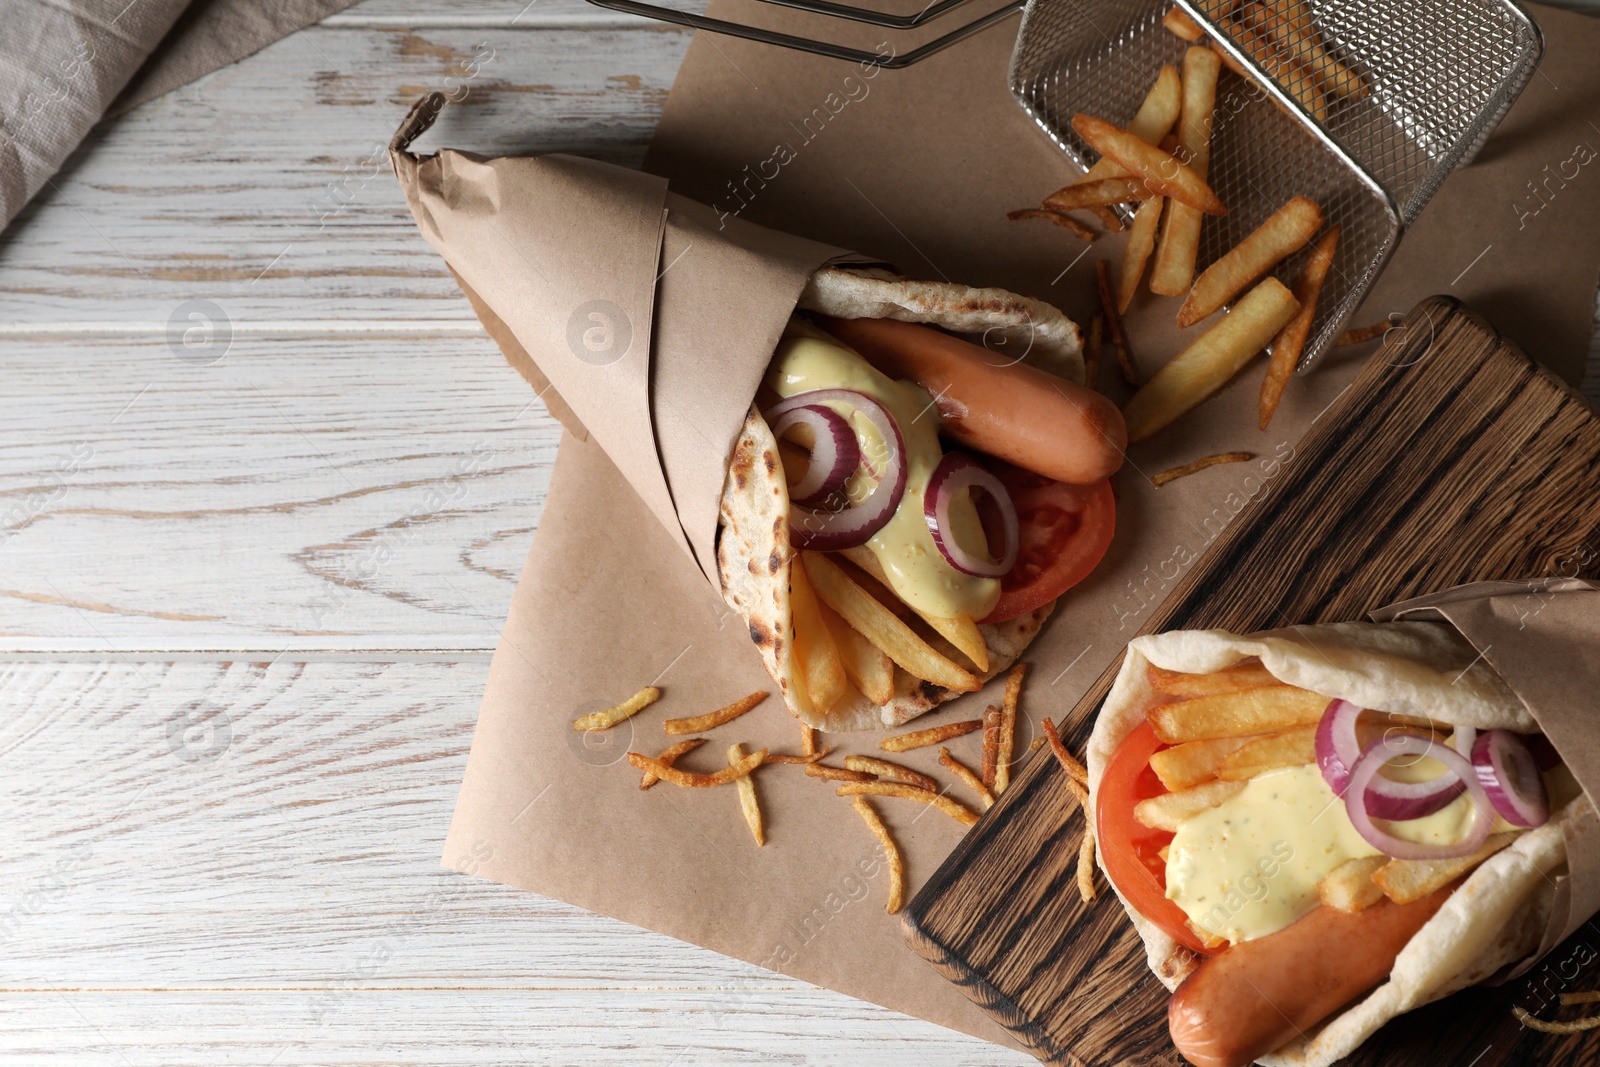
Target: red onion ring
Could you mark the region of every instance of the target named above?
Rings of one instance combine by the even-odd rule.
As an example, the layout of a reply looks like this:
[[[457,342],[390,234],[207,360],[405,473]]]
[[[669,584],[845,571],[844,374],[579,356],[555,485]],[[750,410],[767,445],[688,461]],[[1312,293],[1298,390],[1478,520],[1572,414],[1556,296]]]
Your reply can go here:
[[[805,506],[816,506],[843,487],[860,462],[860,448],[854,432],[845,418],[831,409],[817,405],[804,405],[782,413],[771,424],[771,432],[779,439],[796,426],[806,426],[813,431],[814,437],[808,469],[805,474],[789,491],[791,503]]]
[[[863,544],[891,520],[903,496],[907,479],[904,439],[892,415],[874,399],[857,391],[845,389],[818,389],[794,395],[769,408],[765,415],[769,422],[801,407],[831,402],[846,403],[867,418],[877,430],[886,449],[886,455],[882,457],[883,475],[864,501],[840,511],[816,510],[802,506],[792,506],[790,517],[791,540],[796,547],[821,551],[837,551]]]
[[[1373,817],[1389,820],[1408,820],[1433,814],[1451,803],[1466,787],[1460,778],[1448,772],[1424,782],[1400,782],[1379,776],[1373,777],[1365,799],[1365,810]],[[1325,780],[1336,795],[1344,795],[1353,768],[1362,755],[1356,728],[1361,708],[1341,698],[1331,702],[1319,723],[1315,739],[1317,762]],[[1388,735],[1373,744],[1388,742]],[[1468,753],[1457,752],[1464,760]]]
[[[924,517],[935,544],[952,567],[966,574],[987,578],[998,578],[1010,572],[1016,562],[1020,547],[1020,525],[1015,506],[1002,482],[964,453],[950,453],[943,456],[931,477],[924,495]],[[950,527],[950,507],[955,494],[963,489],[980,489],[991,497],[1000,515],[1003,530],[1002,549],[997,559],[991,561],[962,547]]]
[[[1403,860],[1451,859],[1469,855],[1483,845],[1489,834],[1494,820],[1489,799],[1471,764],[1455,750],[1431,739],[1413,735],[1392,735],[1372,741],[1350,769],[1344,800],[1347,813],[1355,828],[1367,842],[1384,854]],[[1464,784],[1473,801],[1476,817],[1467,836],[1460,841],[1445,846],[1405,841],[1377,827],[1367,805],[1368,788],[1378,777],[1378,772],[1389,759],[1400,755],[1412,755],[1434,759],[1446,766],[1446,777],[1452,776]]]
[[[1479,781],[1494,808],[1509,824],[1524,827],[1542,826],[1549,819],[1549,798],[1533,755],[1518,735],[1503,729],[1494,729],[1477,738],[1471,750],[1471,760]]]

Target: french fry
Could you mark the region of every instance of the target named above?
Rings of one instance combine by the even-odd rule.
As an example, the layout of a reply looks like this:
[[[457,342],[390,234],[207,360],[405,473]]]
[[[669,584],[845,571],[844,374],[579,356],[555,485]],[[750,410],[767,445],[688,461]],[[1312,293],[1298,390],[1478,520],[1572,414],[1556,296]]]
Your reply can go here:
[[[1094,881],[1094,865],[1095,843],[1093,835],[1086,828],[1081,838],[1076,872],[1077,882],[1081,900],[1085,903],[1091,903],[1096,897],[1097,893]]]
[[[864,545],[840,551],[836,556],[843,558],[842,568],[849,577],[898,618],[909,619],[914,614],[911,608],[889,588],[884,570],[871,549]]]
[[[1216,51],[1204,47],[1191,47],[1184,53],[1182,80],[1182,113],[1178,124],[1179,142],[1176,155],[1182,158],[1197,176],[1203,179],[1209,170],[1211,129],[1215,110],[1216,86],[1221,62]],[[1175,200],[1166,204],[1162,229],[1148,285],[1153,293],[1171,296],[1183,295],[1190,286],[1198,253],[1202,214],[1192,206]]]
[[[1150,765],[1168,791],[1177,792],[1217,777],[1223,763],[1228,756],[1256,740],[1252,735],[1234,738],[1218,738],[1193,741],[1166,748],[1154,753],[1150,758]]]
[[[1259,403],[1259,429],[1266,430],[1279,404],[1286,385],[1301,357],[1316,312],[1321,290],[1333,259],[1342,228],[1335,223],[1315,244],[1296,282],[1292,293],[1301,305],[1295,315],[1273,340],[1271,355],[1261,389]]]
[[[1383,898],[1384,892],[1373,880],[1373,874],[1390,861],[1388,857],[1381,855],[1351,859],[1337,866],[1318,882],[1318,892],[1322,904],[1343,912],[1352,913],[1361,911]]]
[[[1134,297],[1155,243],[1165,198],[1153,198],[1145,201],[1136,212],[1120,266],[1117,287],[1117,308],[1119,313],[1126,313]]]
[[[1265,733],[1319,722],[1330,702],[1328,697],[1300,688],[1280,684],[1234,693],[1200,697],[1153,707],[1147,715],[1157,736],[1169,745],[1191,741]]]
[[[1206,35],[1204,29],[1190,16],[1180,8],[1174,7],[1167,11],[1162,20],[1163,27],[1180,38],[1191,43],[1199,41]]]
[[[981,680],[940,654],[851,579],[831,560],[820,553],[802,552],[803,568],[811,580],[820,599],[912,676],[958,692],[971,692],[981,687]]]
[[[1100,234],[1071,217],[1060,212],[1038,208],[1025,208],[1007,212],[1007,220],[1016,221],[1031,219],[1043,219],[1070,231],[1081,240],[1093,243]]]
[[[801,749],[803,754],[812,755],[818,752],[816,741],[816,730],[808,724],[803,722],[799,722],[801,738]]]
[[[994,802],[994,796],[976,773],[954,758],[946,747],[940,746],[939,762],[978,796],[982,810],[987,810]]]
[[[1063,212],[1130,202],[1149,201],[1155,194],[1139,179],[1132,177],[1115,177],[1082,182],[1064,187],[1046,197],[1041,206],[1044,210]]]
[[[839,786],[837,796],[881,796],[912,800],[938,808],[958,821],[970,826],[978,822],[978,816],[958,802],[939,793],[895,782],[872,782],[846,783]]]
[[[627,719],[656,701],[660,695],[660,690],[654,686],[649,686],[639,691],[622,703],[580,717],[572,721],[572,730],[581,732],[593,730],[608,729]]]
[[[650,772],[660,779],[681,787],[702,788],[721,786],[747,775],[766,759],[768,749],[761,749],[746,756],[738,763],[709,774],[702,774],[687,772],[668,766],[660,760],[635,752],[626,753],[628,760],[637,769]]]
[[[879,741],[880,749],[890,752],[902,752],[938,744],[983,728],[982,719],[947,723],[937,727],[929,728],[884,738]]]
[[[856,755],[845,756],[846,769],[870,775],[882,780],[901,783],[936,792],[940,789],[938,782],[930,777],[921,773],[890,761],[872,757]]]
[[[1349,329],[1343,332],[1335,342],[1335,347],[1342,347],[1360,344],[1383,337],[1394,325],[1386,320],[1383,320],[1363,327]]]
[[[790,586],[794,633],[793,648],[799,670],[797,679],[805,689],[806,697],[817,713],[824,715],[846,695],[850,686],[839,651],[820,613],[820,607],[807,569],[796,560],[790,567]]]
[[[1153,486],[1159,488],[1169,483],[1213,466],[1230,463],[1247,462],[1255,458],[1255,454],[1248,452],[1228,452],[1201,457],[1188,463],[1167,469],[1156,474],[1151,479]]]
[[[765,842],[765,836],[762,816],[751,775],[746,774],[735,780],[742,812],[758,847],[763,846]],[[746,758],[741,745],[735,742],[728,749],[727,756],[729,767],[737,767]]]
[[[1317,203],[1304,196],[1295,196],[1199,276],[1178,312],[1178,326],[1187,327],[1209,316],[1287,257],[1310,242],[1323,225],[1323,211]]]
[[[663,724],[664,732],[668,735],[677,736],[703,733],[738,718],[758,705],[769,695],[769,691],[755,691],[724,707],[702,715],[690,718],[668,719]]]
[[[863,796],[855,796],[852,800],[853,806],[883,847],[890,874],[890,881],[886,909],[889,914],[896,914],[902,906],[904,890],[904,863],[902,854],[876,811]]]
[[[874,704],[881,707],[894,696],[894,666],[890,658],[824,604],[819,604],[818,609],[840,655],[843,668],[849,681]]]
[[[1065,786],[1087,813],[1088,808],[1087,769],[1068,751],[1050,717],[1045,717],[1041,724],[1054,756],[1065,772]]]
[[[1270,276],[1239,300],[1230,313],[1171,360],[1123,408],[1130,443],[1146,440],[1220,389],[1276,335],[1298,309],[1298,303],[1287,288]]]
[[[1148,144],[1159,145],[1178,120],[1182,97],[1181,81],[1176,67],[1168,65],[1163,67],[1127,129],[1132,134]],[[1128,176],[1128,172],[1113,160],[1103,158],[1090,167],[1080,180],[1080,184],[1108,178]]]
[[[1422,898],[1450,883],[1513,842],[1522,831],[1512,831],[1491,835],[1482,847],[1467,856],[1445,860],[1391,860],[1371,876],[1377,886],[1392,900],[1400,904],[1406,904]]]
[[[999,741],[1001,729],[1001,709],[996,705],[988,705],[983,716],[984,727],[980,776],[985,786],[998,793],[995,787],[999,754]]]
[[[1366,90],[1360,75],[1330,51],[1313,24],[1310,12],[1297,0],[1267,0],[1263,6],[1266,23],[1289,50],[1292,56],[1309,68],[1329,91],[1342,97],[1352,98],[1361,96]]]
[[[864,782],[874,780],[874,776],[864,772],[859,772],[819,763],[807,764],[805,773],[809,776],[821,779],[850,782]]]
[[[781,764],[810,765],[826,757],[831,750],[825,747],[822,751],[808,754],[769,754],[764,762],[768,764]]]
[[[1147,677],[1152,687],[1163,694],[1181,697],[1194,697],[1236,692],[1246,689],[1279,684],[1278,680],[1257,660],[1243,662],[1221,670],[1204,674],[1194,674],[1166,670],[1152,665],[1147,668]]]
[[[1086,787],[1088,781],[1088,772],[1084,764],[1073,756],[1064,744],[1052,719],[1047,716],[1042,722],[1042,729],[1055,757],[1071,779]]]
[[[1015,745],[1015,731],[1021,687],[1027,668],[1027,663],[1019,662],[1012,666],[1007,675],[1002,704],[1000,710],[1000,720],[994,786],[995,795],[1001,794],[1008,788],[1010,771]]]
[[[1247,786],[1242,782],[1228,782],[1217,780],[1177,792],[1166,793],[1140,801],[1134,806],[1134,816],[1141,824],[1154,829],[1176,832],[1182,822],[1200,812],[1216,806],[1240,792]]]
[[[1080,112],[1071,119],[1073,130],[1096,151],[1113,160],[1129,174],[1142,180],[1155,195],[1164,196],[1189,205],[1207,214],[1226,215],[1229,211],[1204,180],[1191,168],[1152,144],[1148,144],[1126,130],[1097,117]]]
[[[1291,728],[1251,741],[1226,757],[1219,768],[1218,777],[1226,781],[1246,781],[1272,770],[1309,764],[1316,762],[1315,745],[1316,724],[1310,724]]]
[[[1092,313],[1088,335],[1084,350],[1085,382],[1094,389],[1098,380],[1101,355],[1104,320],[1104,313],[1098,310]]]
[[[1104,259],[1095,262],[1097,285],[1101,311],[1111,338],[1123,379],[1131,386],[1138,388],[1142,383],[1142,377],[1129,347],[1117,306],[1109,271],[1109,265]]]
[[[673,765],[678,758],[705,743],[706,738],[693,738],[683,741],[677,742],[660,753],[656,759],[669,767]],[[647,771],[642,775],[639,787],[641,791],[651,788],[659,779],[654,774]]]
[[[1251,4],[1242,9],[1239,25],[1241,32],[1237,39],[1242,48],[1283,88],[1320,122],[1328,118],[1327,92],[1321,82],[1312,76],[1308,68],[1294,57],[1292,45],[1280,36],[1271,20],[1258,11],[1258,5]]]
[[[965,615],[948,618],[914,612],[937,633],[949,641],[971,661],[979,672],[986,673],[989,669],[989,653],[986,640],[973,619]],[[874,553],[864,546],[858,546],[839,553],[887,591],[887,579],[881,564]]]

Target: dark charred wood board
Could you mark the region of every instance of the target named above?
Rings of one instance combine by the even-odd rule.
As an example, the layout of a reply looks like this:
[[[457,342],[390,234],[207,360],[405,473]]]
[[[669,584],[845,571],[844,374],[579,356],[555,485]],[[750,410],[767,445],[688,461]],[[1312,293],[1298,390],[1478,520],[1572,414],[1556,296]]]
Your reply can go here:
[[[1569,574],[1600,578],[1600,421],[1587,403],[1451,298],[1433,297],[1418,305],[1303,441],[1273,490],[1242,512],[1149,619],[1141,633],[1204,627],[1246,632],[1293,624],[1362,619],[1368,611],[1403,598],[1471,581]],[[1084,820],[1054,760],[1035,757],[906,908],[902,924],[908,943],[1046,1063],[1085,1067],[1183,1064],[1167,1037],[1168,994],[1146,966],[1142,943],[1101,875],[1098,899],[1085,906],[1075,886],[1076,857]],[[1600,1033],[1552,1036],[1522,1027],[1509,1010],[1517,1002],[1531,1010],[1553,1003],[1555,991],[1600,987],[1600,932],[1582,930],[1527,975],[1499,988],[1473,988],[1390,1022],[1345,1063],[1410,1067],[1600,1064]],[[1110,666],[1064,721],[1062,735],[1080,752],[1121,661]]]

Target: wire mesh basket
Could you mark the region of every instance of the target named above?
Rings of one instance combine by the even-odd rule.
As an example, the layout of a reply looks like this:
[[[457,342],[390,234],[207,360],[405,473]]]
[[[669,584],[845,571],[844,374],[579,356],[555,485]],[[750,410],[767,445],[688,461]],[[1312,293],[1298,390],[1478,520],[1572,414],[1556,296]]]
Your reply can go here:
[[[1475,155],[1530,78],[1544,47],[1538,27],[1513,0],[1245,0],[1177,0],[1223,54],[1225,63],[1217,89],[1207,181],[1230,210],[1227,216],[1206,218],[1196,267],[1203,270],[1297,193],[1315,199],[1342,235],[1298,369],[1305,370],[1330,346],[1381,272],[1399,239],[1450,171]],[[1162,26],[1169,0],[1029,0],[1009,73],[1012,91],[1025,110],[1076,163],[1086,168],[1099,158],[1069,125],[1074,112],[1086,112],[1126,126],[1164,65],[1179,66],[1190,43]],[[1303,262],[1304,252],[1279,265],[1275,275],[1291,286]]]

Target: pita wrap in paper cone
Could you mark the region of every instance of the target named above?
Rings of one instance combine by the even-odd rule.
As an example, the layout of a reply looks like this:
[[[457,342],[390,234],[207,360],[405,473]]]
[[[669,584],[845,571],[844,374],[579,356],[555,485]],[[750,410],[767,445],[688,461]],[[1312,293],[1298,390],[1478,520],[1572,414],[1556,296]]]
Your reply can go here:
[[[393,164],[422,233],[445,257],[491,336],[575,436],[592,435],[674,540],[741,615],[789,709],[808,724],[833,731],[902,724],[959,694],[903,675],[890,702],[880,707],[854,691],[828,710],[815,709],[798,684],[789,595],[789,571],[796,557],[788,536],[789,501],[775,440],[751,402],[795,308],[841,318],[895,318],[978,336],[1074,382],[1084,379],[1078,327],[1049,304],[1003,291],[904,279],[832,247],[768,230],[672,194],[658,177],[566,156],[483,158],[448,150],[420,159],[407,148],[432,123],[444,101],[437,93],[414,106],[390,143]],[[1051,611],[1047,605],[1021,618],[981,628],[991,655],[985,680],[1012,664]]]
[[[1245,636],[1219,631],[1177,631],[1135,638],[1097,720],[1087,749],[1092,809],[1109,758],[1157,697],[1147,678],[1147,667],[1206,674],[1254,657],[1279,680],[1367,708],[1476,728],[1546,733],[1583,792],[1552,812],[1550,820],[1478,865],[1399,954],[1388,980],[1306,1035],[1258,1061],[1276,1067],[1326,1067],[1349,1054],[1390,1019],[1469,985],[1520,975],[1600,909],[1600,838],[1593,800],[1600,781],[1600,723],[1594,716],[1593,694],[1600,691],[1600,589],[1584,581],[1482,582],[1374,611],[1374,621],[1303,626]],[[1149,966],[1171,990],[1197,966],[1192,955],[1122,900],[1146,945]]]
[[[812,269],[843,255],[840,249],[751,225],[670,193],[663,178],[571,156],[484,158],[448,149],[420,159],[406,150],[435,120],[444,98],[436,93],[415,106],[390,143],[392,164],[422,233],[448,263],[512,361],[539,389],[570,429],[592,435],[678,545],[689,553],[709,580],[716,582],[714,544],[728,457],[774,347]]]

